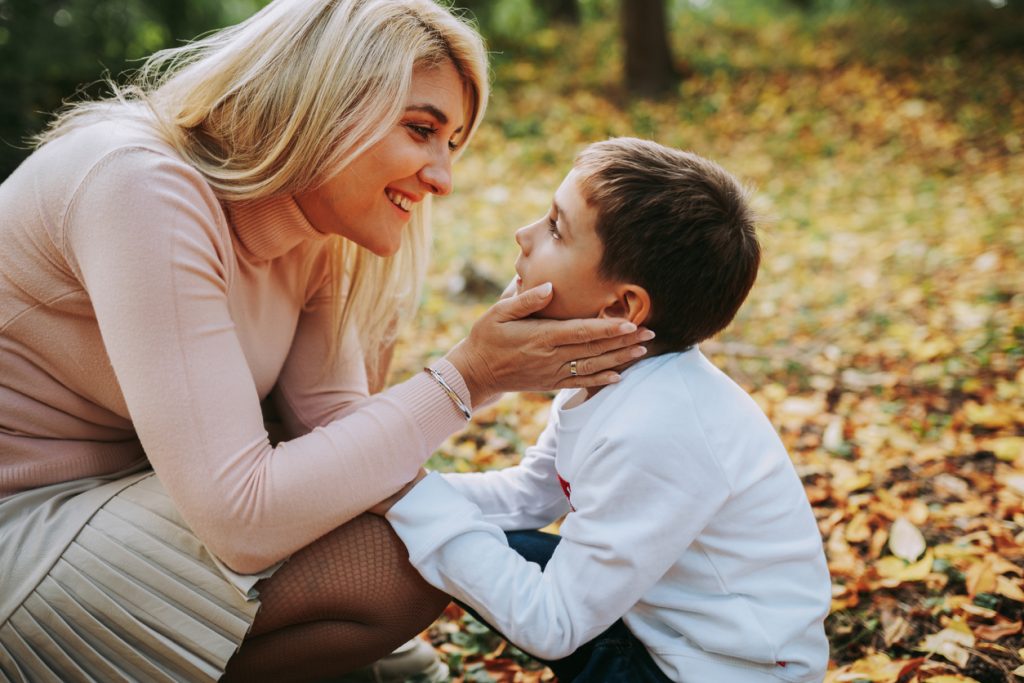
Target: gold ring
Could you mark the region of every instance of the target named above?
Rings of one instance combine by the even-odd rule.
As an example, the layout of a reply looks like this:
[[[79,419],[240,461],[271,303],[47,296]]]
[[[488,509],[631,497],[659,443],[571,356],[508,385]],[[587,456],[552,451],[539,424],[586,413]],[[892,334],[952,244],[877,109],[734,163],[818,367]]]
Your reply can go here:
[[[577,377],[578,375],[577,360],[572,360],[569,364],[569,369],[571,377]]]

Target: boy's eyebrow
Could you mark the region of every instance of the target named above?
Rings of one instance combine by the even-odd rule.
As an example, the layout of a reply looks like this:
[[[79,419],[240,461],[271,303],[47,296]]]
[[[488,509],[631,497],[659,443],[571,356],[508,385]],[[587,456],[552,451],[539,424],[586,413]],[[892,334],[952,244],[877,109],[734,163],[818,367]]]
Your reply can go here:
[[[414,104],[406,107],[404,112],[420,112],[429,114],[439,121],[442,125],[446,125],[449,120],[447,115],[435,106],[431,104]],[[458,133],[463,130],[463,126],[461,126],[453,132]]]
[[[552,202],[556,215],[561,221],[562,232],[572,234],[572,229],[567,217],[561,209],[557,202],[553,197]]]

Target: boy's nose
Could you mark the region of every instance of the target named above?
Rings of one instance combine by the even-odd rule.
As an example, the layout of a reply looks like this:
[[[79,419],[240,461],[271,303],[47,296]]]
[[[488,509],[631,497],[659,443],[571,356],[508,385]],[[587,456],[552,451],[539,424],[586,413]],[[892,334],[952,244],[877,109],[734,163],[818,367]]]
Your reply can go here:
[[[528,252],[528,232],[529,226],[525,226],[518,229],[515,233],[514,237],[516,242],[524,254]]]

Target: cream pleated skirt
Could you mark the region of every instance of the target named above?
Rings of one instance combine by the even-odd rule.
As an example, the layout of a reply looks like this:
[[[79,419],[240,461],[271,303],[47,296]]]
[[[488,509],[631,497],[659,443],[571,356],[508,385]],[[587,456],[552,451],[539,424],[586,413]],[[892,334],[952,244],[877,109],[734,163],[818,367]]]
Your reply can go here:
[[[0,628],[0,677],[12,681],[217,681],[249,629],[260,605],[252,586],[271,571],[258,576],[239,576],[219,564],[189,529],[153,474],[128,486],[107,501],[88,520],[53,565]]]

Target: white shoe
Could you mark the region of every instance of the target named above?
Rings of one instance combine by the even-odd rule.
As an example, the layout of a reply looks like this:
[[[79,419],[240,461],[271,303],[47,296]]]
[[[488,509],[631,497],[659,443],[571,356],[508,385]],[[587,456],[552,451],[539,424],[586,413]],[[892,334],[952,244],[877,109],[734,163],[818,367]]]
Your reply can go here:
[[[417,637],[401,645],[391,653],[368,666],[335,679],[333,683],[444,683],[449,680],[449,669],[440,659],[436,651],[425,641]]]

